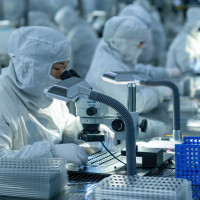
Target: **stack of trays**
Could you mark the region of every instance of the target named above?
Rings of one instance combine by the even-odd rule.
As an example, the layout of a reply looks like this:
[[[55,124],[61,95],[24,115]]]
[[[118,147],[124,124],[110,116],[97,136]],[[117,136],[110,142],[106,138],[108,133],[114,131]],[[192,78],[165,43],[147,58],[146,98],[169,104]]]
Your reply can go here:
[[[68,175],[67,177],[65,162],[61,159],[49,158],[45,159],[45,158],[40,159],[36,158],[32,159],[12,158],[0,158],[0,196],[14,197],[36,199],[53,199],[60,193],[65,189],[66,182],[68,181]]]
[[[109,176],[111,177],[106,178],[99,182],[89,197],[89,200],[103,200],[101,199],[111,200],[115,199],[116,200],[150,200],[188,200],[192,199],[191,183],[188,180],[171,178],[161,177],[142,177],[134,176],[114,175]]]

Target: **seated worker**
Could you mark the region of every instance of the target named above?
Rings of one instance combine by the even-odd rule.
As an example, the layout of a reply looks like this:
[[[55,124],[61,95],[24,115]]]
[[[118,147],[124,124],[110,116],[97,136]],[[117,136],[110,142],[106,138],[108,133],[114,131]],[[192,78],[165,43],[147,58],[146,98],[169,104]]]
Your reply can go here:
[[[96,49],[95,54],[93,58],[92,63],[86,77],[86,81],[95,89],[105,94],[109,95],[118,100],[126,106],[127,106],[127,85],[117,85],[103,81],[101,77],[103,74],[109,71],[134,71],[134,67],[141,52],[141,49],[147,33],[147,27],[142,21],[137,18],[133,16],[119,16],[111,18],[106,22],[103,33],[103,37],[100,43]],[[138,88],[137,86],[136,103],[137,112],[144,113],[148,112],[158,106],[162,96],[162,90],[159,91],[152,87],[143,87],[139,86]]]
[[[175,38],[169,48],[167,55],[166,68],[172,70],[175,68],[179,70],[181,75],[192,71],[196,72],[196,70],[200,72],[200,68],[195,64],[199,65],[200,57],[200,8],[196,7],[192,7],[187,10],[186,17],[186,22],[182,30]]]
[[[133,16],[141,20],[147,27],[147,32],[144,43],[144,47],[141,49],[141,53],[138,58],[138,62],[134,67],[135,70],[147,75],[151,78],[156,79],[169,79],[174,78],[180,75],[179,71],[174,69],[167,69],[163,66],[159,66],[155,67],[152,63],[156,63],[157,62],[153,61],[155,57],[154,55],[156,47],[153,42],[154,41],[153,36],[152,24],[153,22],[150,16],[146,10],[139,4],[131,4],[133,5],[128,5],[123,8],[119,14],[121,16]]]
[[[0,94],[1,98],[0,113],[0,157],[47,158],[57,157],[65,159],[68,163],[74,163],[80,165],[87,163],[87,154],[83,149],[74,143],[78,143],[77,135],[83,127],[77,118],[69,113],[65,102],[49,98],[44,93],[44,89],[60,81],[60,76],[67,67],[70,57],[70,43],[62,34],[48,27],[35,26],[17,28],[11,35],[8,46],[9,55],[11,58],[9,66],[4,70],[0,76]],[[64,141],[67,143],[60,144]],[[107,136],[111,133],[107,132]]]

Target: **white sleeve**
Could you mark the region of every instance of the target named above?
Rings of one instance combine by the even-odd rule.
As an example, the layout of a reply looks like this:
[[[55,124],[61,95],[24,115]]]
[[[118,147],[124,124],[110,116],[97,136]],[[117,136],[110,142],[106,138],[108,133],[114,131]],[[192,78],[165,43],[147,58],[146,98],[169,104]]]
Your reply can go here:
[[[32,145],[28,145],[24,146],[18,150],[12,150],[13,143],[12,138],[14,137],[11,129],[8,123],[6,123],[1,114],[0,117],[0,157],[15,157],[30,158],[34,158],[38,157],[43,158],[50,158],[52,157],[52,153],[53,146],[48,142],[47,141],[37,142]]]
[[[168,73],[167,73],[165,68],[160,66],[161,67],[155,67],[151,65],[137,64],[136,64],[134,68],[134,71],[137,71],[142,73],[148,76],[153,79],[159,79],[161,80],[169,78]]]
[[[2,140],[4,139],[0,139],[0,157],[10,157],[15,158],[13,157],[30,158],[52,158],[53,156],[52,151],[53,153],[53,145],[50,145],[50,143],[46,141],[38,142],[37,142],[32,145],[27,145],[23,147],[18,150],[12,150],[5,147],[7,146],[4,146],[5,141]]]

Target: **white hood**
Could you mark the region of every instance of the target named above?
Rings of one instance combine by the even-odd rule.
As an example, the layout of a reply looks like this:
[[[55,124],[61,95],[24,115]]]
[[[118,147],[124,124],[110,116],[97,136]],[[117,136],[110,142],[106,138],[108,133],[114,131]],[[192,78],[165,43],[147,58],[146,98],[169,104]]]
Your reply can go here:
[[[119,14],[121,16],[134,16],[138,18],[143,22],[149,27],[150,27],[152,22],[151,17],[147,11],[140,5],[134,4],[129,5],[125,6]]]
[[[133,65],[136,64],[138,56],[141,51],[142,50],[137,47],[139,43],[145,40],[148,30],[147,26],[140,20],[137,18],[133,16],[116,16],[118,17],[113,17],[109,20],[106,22],[105,27],[103,33],[103,40],[107,42],[110,48],[119,53],[120,54],[121,58],[125,63],[129,65]],[[115,55],[117,57],[120,55]]]
[[[44,88],[54,84],[57,80],[50,75],[50,71],[53,64],[54,63],[61,61],[69,60],[70,54],[70,43],[63,35],[56,31],[50,28],[38,26],[37,29],[34,25],[29,27],[23,27],[18,29],[11,34],[9,41],[8,50],[11,60],[9,65],[7,69],[3,71],[2,76],[6,76],[5,77],[7,81],[10,86],[20,98],[29,109],[34,110],[41,108],[45,108],[52,103],[52,99],[47,98],[44,93]]]

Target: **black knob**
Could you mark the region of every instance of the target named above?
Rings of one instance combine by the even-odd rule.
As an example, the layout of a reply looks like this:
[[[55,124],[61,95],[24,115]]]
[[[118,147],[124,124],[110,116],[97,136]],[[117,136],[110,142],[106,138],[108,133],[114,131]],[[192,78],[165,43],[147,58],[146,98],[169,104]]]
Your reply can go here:
[[[114,119],[116,120],[113,120],[111,125],[113,130],[117,132],[124,131],[125,130],[124,125],[124,124],[123,120],[119,119]]]
[[[148,124],[147,120],[145,119],[143,119],[140,124],[139,127],[140,127],[142,132],[146,132]]]
[[[87,115],[92,116],[96,114],[97,113],[97,109],[94,107],[89,107],[86,111]]]

